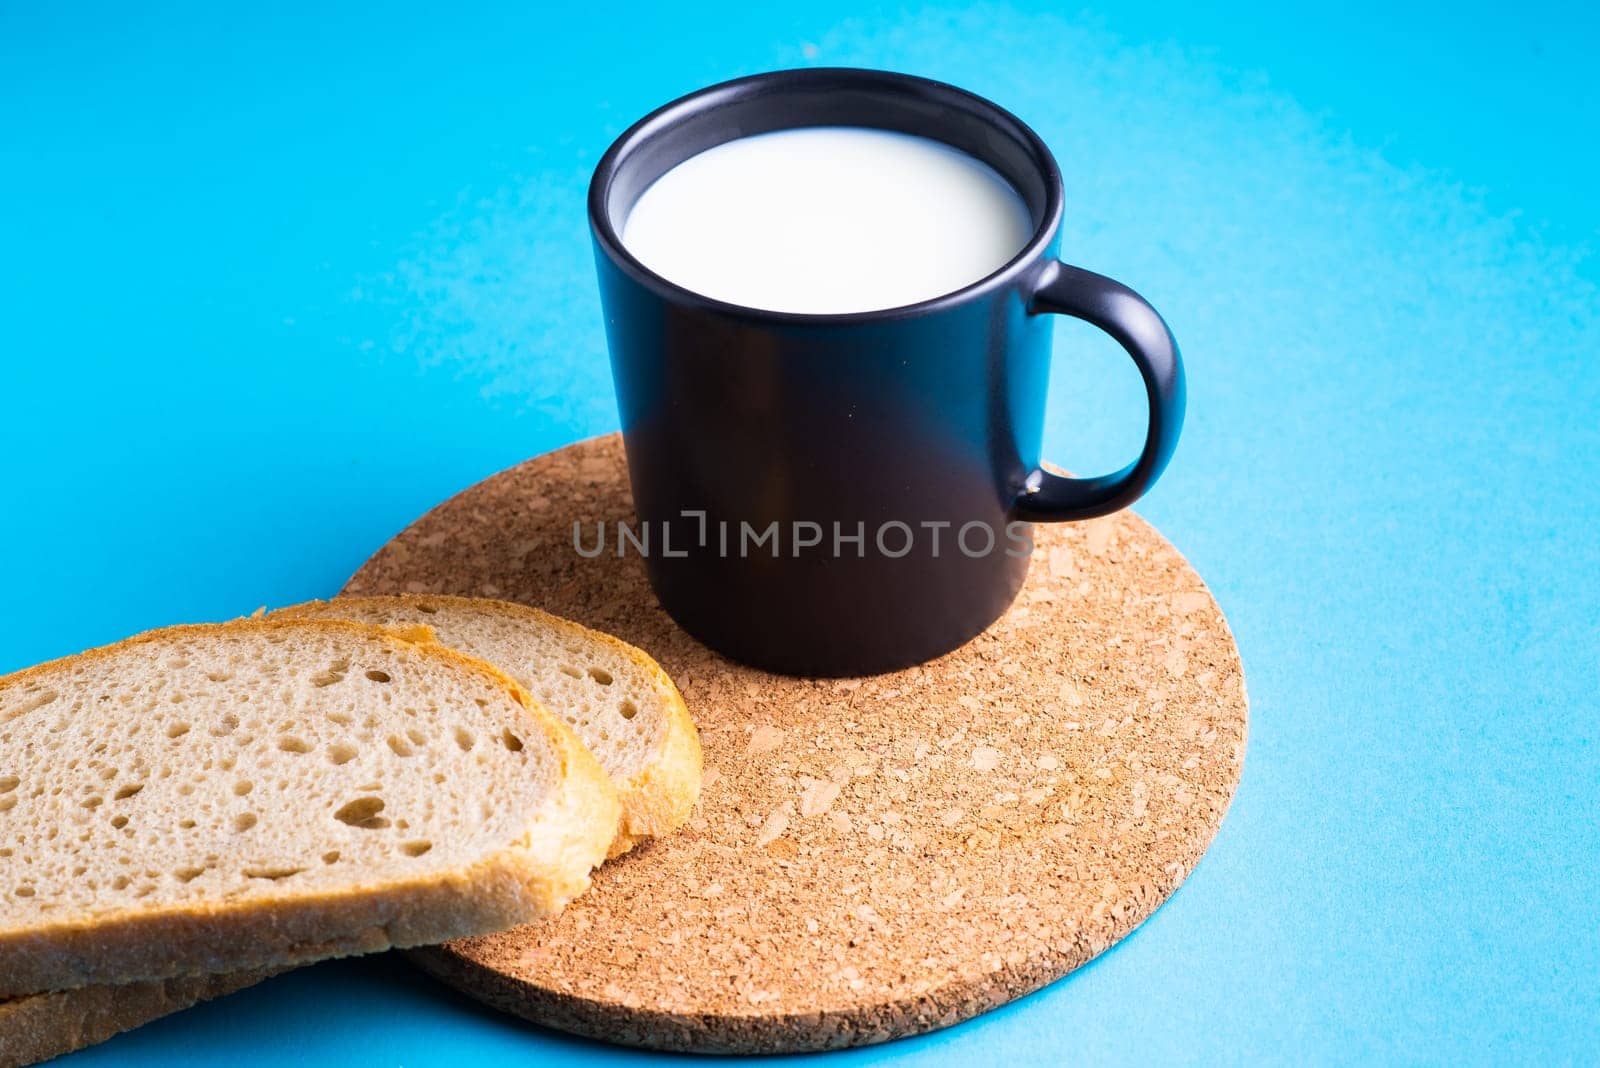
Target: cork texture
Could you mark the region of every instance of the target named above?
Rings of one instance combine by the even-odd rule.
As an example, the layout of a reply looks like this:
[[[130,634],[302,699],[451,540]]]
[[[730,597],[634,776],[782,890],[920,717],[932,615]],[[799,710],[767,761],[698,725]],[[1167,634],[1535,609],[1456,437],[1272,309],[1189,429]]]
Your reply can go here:
[[[583,442],[504,471],[437,507],[379,551],[346,586],[346,594],[424,592],[490,596],[525,602],[616,634],[653,654],[676,680],[701,731],[706,765],[701,803],[687,829],[604,866],[590,891],[552,921],[413,954],[425,969],[484,1002],[539,1023],[612,1042],[669,1050],[740,1053],[822,1050],[882,1041],[951,1025],[1037,989],[1077,968],[1128,934],[1176,889],[1212,839],[1237,785],[1246,743],[1247,703],[1238,652],[1218,606],[1181,554],[1131,512],[1081,524],[1037,526],[1029,579],[1009,613],[965,647],[923,666],[866,679],[810,680],[772,675],[722,659],[679,630],[656,602],[637,556],[582,558],[573,547],[574,526],[633,519],[621,441],[615,436]]]

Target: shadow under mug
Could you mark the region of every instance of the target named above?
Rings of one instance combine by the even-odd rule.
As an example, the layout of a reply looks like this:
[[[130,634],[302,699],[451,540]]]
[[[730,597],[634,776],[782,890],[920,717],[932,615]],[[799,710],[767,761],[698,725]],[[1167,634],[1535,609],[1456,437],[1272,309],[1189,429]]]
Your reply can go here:
[[[1056,260],[1064,198],[1058,165],[1036,134],[1001,107],[950,85],[884,71],[804,68],[748,77],[701,90],[660,108],[623,133],[600,160],[589,190],[588,209],[638,526],[605,551],[640,551],[662,607],[690,634],[733,659],[786,674],[868,675],[916,664],[958,647],[992,623],[1016,596],[1027,571],[1032,522],[1088,519],[1126,507],[1154,483],[1174,451],[1185,408],[1184,378],[1176,343],[1154,308],[1122,284]],[[628,252],[620,237],[629,210],[653,181],[694,154],[736,138],[808,125],[870,127],[936,139],[987,163],[1017,190],[1035,226],[1027,245],[998,271],[964,288],[914,305],[848,314],[781,313],[736,306],[688,291],[647,268]],[[1114,475],[1079,479],[1050,474],[1038,466],[1055,313],[1081,318],[1108,332],[1127,350],[1143,376],[1149,404],[1148,434],[1139,458]]]

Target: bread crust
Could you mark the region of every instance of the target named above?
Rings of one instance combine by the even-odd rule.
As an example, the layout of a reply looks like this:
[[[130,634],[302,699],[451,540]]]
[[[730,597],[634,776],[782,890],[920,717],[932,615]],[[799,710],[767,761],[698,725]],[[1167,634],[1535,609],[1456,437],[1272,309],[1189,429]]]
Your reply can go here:
[[[629,660],[665,695],[663,739],[656,759],[627,780],[613,780],[621,803],[622,818],[608,854],[612,858],[627,852],[642,840],[675,832],[687,822],[698,799],[703,769],[703,758],[698,732],[677,686],[650,654],[610,634],[583,626],[576,622],[524,604],[493,599],[440,594],[402,594],[341,597],[328,601],[316,600],[275,610],[267,618],[297,618],[337,608],[339,601],[392,605],[415,610],[419,605],[445,603],[460,608],[489,613],[566,632],[582,641],[608,646]]]
[[[340,620],[252,619],[164,628],[0,678],[0,691],[75,663],[174,638],[316,628],[383,642],[482,675],[512,695],[526,716],[522,728],[541,733],[562,769],[552,799],[522,836],[466,868],[372,886],[355,883],[342,890],[307,893],[285,892],[274,898],[161,905],[0,931],[0,997],[249,969],[283,968],[341,956],[422,945],[499,930],[553,914],[588,886],[591,868],[602,862],[615,835],[621,810],[613,787],[595,759],[564,723],[543,708],[512,678],[491,665],[429,639],[417,628],[399,630]]]
[[[254,984],[278,972],[270,969],[112,985],[100,985],[36,995],[0,1002],[0,1068],[19,1068],[71,1053],[209,999],[220,997]]]

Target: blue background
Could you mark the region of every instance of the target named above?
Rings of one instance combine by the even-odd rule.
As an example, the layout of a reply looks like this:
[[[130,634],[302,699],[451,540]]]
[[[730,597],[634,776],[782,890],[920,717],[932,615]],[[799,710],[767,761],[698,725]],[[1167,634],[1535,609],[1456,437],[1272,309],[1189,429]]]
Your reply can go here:
[[[1198,872],[1141,930],[1089,968],[1018,1004],[943,1033],[834,1057],[836,1063],[1077,1059],[1095,1062],[1591,1060],[1600,1055],[1600,479],[1600,319],[1592,245],[1600,228],[1600,95],[1588,69],[1600,41],[1594,8],[1520,5],[1149,5],[1061,12],[1007,5],[916,9],[826,2],[807,4],[575,5],[565,14],[514,5],[253,10],[0,5],[0,671],[161,625],[331,594],[368,554],[427,507],[499,468],[616,424],[581,203],[588,171],[615,133],[652,106],[708,82],[774,67],[817,63],[885,66],[957,82],[1011,107],[1052,143],[1066,173],[1068,258],[1131,283],[1162,309],[1183,345],[1191,379],[1190,421],[1168,476],[1141,507],[1210,581],[1238,634],[1253,700],[1250,752],[1235,807]],[[80,1056],[74,1064],[395,1064],[628,1062],[642,1056],[549,1034],[476,1008],[388,959],[322,965],[153,1025]],[[1112,469],[1133,453],[1143,427],[1137,377],[1108,340],[1069,321],[1059,327],[1046,453],[1080,470]]]

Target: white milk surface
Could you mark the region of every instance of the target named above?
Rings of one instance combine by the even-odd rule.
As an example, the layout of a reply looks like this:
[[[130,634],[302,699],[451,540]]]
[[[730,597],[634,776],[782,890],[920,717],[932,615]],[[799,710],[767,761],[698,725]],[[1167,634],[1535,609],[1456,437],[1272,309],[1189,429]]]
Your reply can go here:
[[[621,237],[626,248],[647,267],[684,288],[725,302],[766,310],[819,314],[855,312],[899,307],[954,292],[998,270],[1024,247],[1033,230],[1025,205],[1012,187],[985,163],[939,142],[909,135],[855,127],[810,127],[752,136],[716,146],[675,166],[648,188],[627,217]]]

